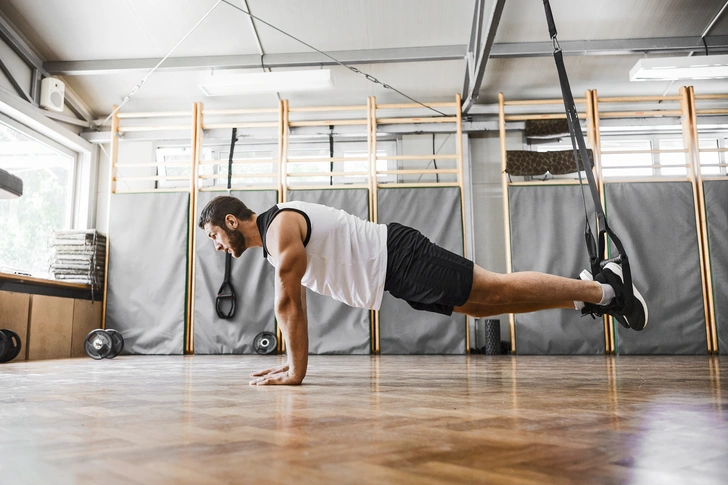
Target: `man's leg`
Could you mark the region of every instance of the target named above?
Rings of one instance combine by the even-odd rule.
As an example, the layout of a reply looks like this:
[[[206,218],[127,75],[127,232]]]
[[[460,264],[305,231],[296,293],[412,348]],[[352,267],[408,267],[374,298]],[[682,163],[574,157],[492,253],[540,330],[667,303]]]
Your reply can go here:
[[[467,302],[459,307],[455,307],[454,311],[474,316],[486,316],[504,313],[520,313],[557,308],[574,308],[574,301],[581,301],[598,304],[603,296],[601,283],[593,281],[585,281],[534,272],[522,272],[506,274],[493,273],[475,265],[473,272],[473,286]]]

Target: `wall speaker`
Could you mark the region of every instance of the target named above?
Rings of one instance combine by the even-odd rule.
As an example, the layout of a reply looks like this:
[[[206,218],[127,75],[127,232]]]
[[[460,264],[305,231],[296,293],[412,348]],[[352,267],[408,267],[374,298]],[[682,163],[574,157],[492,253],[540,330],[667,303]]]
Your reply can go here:
[[[57,78],[47,77],[41,81],[40,106],[43,108],[59,112],[62,112],[64,108],[64,102],[65,84]]]

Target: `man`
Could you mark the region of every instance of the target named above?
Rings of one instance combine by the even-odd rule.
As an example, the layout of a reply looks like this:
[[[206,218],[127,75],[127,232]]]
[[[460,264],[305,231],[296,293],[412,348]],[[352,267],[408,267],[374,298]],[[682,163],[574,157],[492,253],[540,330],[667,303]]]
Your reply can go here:
[[[640,293],[633,287],[634,298],[625,297],[621,266],[610,262],[595,279],[585,269],[578,280],[534,272],[496,274],[477,266],[471,261],[437,246],[416,230],[396,223],[385,225],[368,222],[340,210],[317,204],[294,202],[278,204],[262,214],[255,214],[236,198],[222,195],[208,203],[201,213],[199,225],[213,241],[216,249],[225,251],[237,258],[249,247],[263,247],[264,256],[275,268],[276,318],[286,340],[288,364],[251,373],[251,385],[284,384],[300,384],[306,375],[308,356],[308,337],[304,287],[356,307],[379,310],[384,290],[406,301],[415,309],[450,315],[453,311],[476,317],[559,308],[575,308],[585,314],[597,315],[610,314],[626,327],[641,331],[648,322],[648,309]]]

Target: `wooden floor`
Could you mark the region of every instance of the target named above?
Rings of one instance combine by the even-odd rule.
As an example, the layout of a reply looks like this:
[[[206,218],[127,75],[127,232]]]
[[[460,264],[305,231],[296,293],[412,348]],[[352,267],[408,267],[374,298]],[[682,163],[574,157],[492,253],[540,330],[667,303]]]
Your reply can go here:
[[[728,360],[705,357],[551,357],[331,356],[311,357],[309,376],[301,387],[249,387],[247,374],[282,358],[249,356],[140,357],[124,356],[111,360],[72,359],[0,365],[0,483],[25,484],[99,483],[181,484],[378,483],[601,484],[728,483]]]

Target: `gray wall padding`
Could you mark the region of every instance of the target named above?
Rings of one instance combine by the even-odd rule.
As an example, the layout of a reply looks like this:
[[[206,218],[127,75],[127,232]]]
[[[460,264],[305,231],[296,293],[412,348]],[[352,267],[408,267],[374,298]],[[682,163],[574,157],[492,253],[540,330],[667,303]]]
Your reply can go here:
[[[109,237],[110,246],[107,303],[107,327],[121,331],[125,340],[124,353],[141,354],[183,354],[186,295],[189,193],[140,193],[136,194],[112,194],[110,206]]]
[[[713,286],[713,292],[719,348],[720,354],[728,354],[728,180],[724,181],[704,181],[704,190],[710,252],[710,258]]]
[[[313,354],[369,354],[371,349],[370,310],[352,307],[307,289],[307,307],[309,330],[309,352]],[[321,190],[289,191],[287,200],[321,204],[343,210],[364,220],[369,220],[368,190],[363,189],[339,190]]]
[[[512,263],[513,271],[535,271],[567,277],[577,277],[582,270],[589,268],[589,260],[584,238],[585,218],[581,187],[577,185],[513,186],[509,188]],[[603,320],[584,317],[578,311],[571,309],[557,309],[515,315],[516,350],[518,354],[604,354],[604,329]],[[588,187],[584,187],[591,223],[594,224],[593,207]]]
[[[466,316],[455,313],[449,317],[434,313],[414,310],[406,302],[394,298],[385,291],[380,313],[380,346],[381,354],[463,354],[465,350],[466,326]],[[442,188],[401,188],[381,189],[378,193],[379,222],[383,224],[393,222],[397,222],[417,229],[437,244],[457,254],[463,255],[463,234],[460,191],[457,187]]]
[[[246,250],[240,258],[232,260],[230,280],[237,294],[237,305],[235,315],[230,319],[220,319],[215,312],[215,301],[218,290],[224,279],[225,265],[225,253],[216,251],[212,242],[207,236],[204,230],[197,227],[200,213],[208,202],[218,195],[227,195],[227,192],[200,192],[198,196],[196,221],[196,248],[194,326],[194,348],[196,354],[254,354],[253,342],[256,335],[263,331],[276,332],[274,310],[275,304],[274,269],[263,257],[262,248],[251,248]],[[230,194],[240,199],[254,212],[261,213],[277,203],[277,191],[234,191]]]
[[[705,320],[698,243],[692,187],[689,182],[631,183],[606,183],[605,191],[610,227],[621,239],[629,256],[635,285],[645,298],[649,309],[649,323],[643,331],[637,332],[624,328],[617,323],[617,353],[623,354],[707,354]]]

